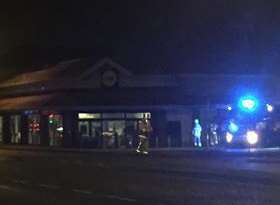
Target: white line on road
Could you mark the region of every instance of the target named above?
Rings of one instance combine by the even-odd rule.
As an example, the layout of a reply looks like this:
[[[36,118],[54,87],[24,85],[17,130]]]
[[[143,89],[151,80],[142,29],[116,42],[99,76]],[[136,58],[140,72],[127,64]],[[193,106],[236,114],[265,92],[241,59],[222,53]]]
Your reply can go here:
[[[72,189],[72,191],[78,193],[87,194],[88,195],[93,194],[93,192],[88,190]]]
[[[23,184],[24,185],[28,183],[28,181],[20,180],[13,180],[13,182],[19,184]]]
[[[106,195],[107,198],[113,199],[117,199],[122,201],[135,202],[136,202],[136,199],[129,198],[117,196],[115,195]]]
[[[40,187],[50,189],[59,189],[60,187],[55,185],[41,184],[39,184]]]
[[[224,181],[216,179],[200,179],[189,177],[185,177],[183,178],[187,180],[196,181],[202,183],[208,183],[223,184],[228,183],[242,186],[247,185],[248,185],[248,182],[234,181]],[[277,186],[279,185],[267,184],[262,184],[262,186]]]
[[[0,189],[7,190],[11,191],[12,189],[12,188],[6,185],[0,185]]]

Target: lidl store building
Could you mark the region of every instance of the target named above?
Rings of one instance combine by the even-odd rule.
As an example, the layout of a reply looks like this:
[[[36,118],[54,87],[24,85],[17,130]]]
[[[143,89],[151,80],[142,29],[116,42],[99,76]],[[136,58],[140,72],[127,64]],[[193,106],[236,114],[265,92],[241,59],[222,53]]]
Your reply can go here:
[[[105,149],[110,148],[123,149],[135,147],[138,142],[137,133],[139,120],[145,117],[151,121],[153,132],[148,140],[151,147],[185,147],[192,146],[192,135],[193,119],[199,118],[203,128],[207,127],[207,123],[214,121],[219,122],[225,114],[229,105],[233,103],[240,86],[261,92],[262,96],[275,105],[279,103],[279,77],[264,75],[220,75],[192,74],[156,75],[132,73],[129,69],[108,58],[104,58],[96,62],[89,60],[74,60],[60,63],[38,71],[19,75],[0,84],[0,141],[4,144],[16,144],[40,146],[71,147],[80,147],[96,149]],[[203,132],[203,144],[206,145],[205,134]]]

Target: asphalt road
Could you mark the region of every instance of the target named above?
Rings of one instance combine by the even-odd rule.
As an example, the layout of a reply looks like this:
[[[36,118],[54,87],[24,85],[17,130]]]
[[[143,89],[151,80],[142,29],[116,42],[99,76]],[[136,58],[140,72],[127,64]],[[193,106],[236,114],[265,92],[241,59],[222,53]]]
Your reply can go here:
[[[71,153],[27,151],[0,150],[0,202],[5,205],[28,204],[44,205],[101,204],[191,204],[197,205],[204,204],[218,205],[223,204],[247,204],[251,205],[260,204],[280,204],[280,154],[264,155],[212,152],[162,152],[152,153],[148,156],[140,156],[130,152],[112,153]]]

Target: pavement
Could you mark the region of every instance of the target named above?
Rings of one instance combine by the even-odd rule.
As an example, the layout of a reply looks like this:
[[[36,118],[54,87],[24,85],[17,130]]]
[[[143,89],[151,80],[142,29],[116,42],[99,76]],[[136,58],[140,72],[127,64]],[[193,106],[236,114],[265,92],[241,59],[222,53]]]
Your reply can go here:
[[[267,153],[267,154],[271,153],[280,154],[280,147],[258,148],[236,148],[214,147],[204,147],[200,148],[190,147],[163,147],[161,148],[151,148],[150,147],[149,152],[153,153],[162,152],[176,153],[177,152],[213,152],[236,153]],[[75,153],[73,152],[84,153],[82,152],[89,153],[96,153],[96,152],[100,153],[117,152],[130,153],[135,151],[135,148],[131,149],[113,149],[115,148],[109,149],[101,149],[73,148],[51,147],[42,146],[22,145],[0,145],[0,149],[5,150],[10,150],[29,151],[52,152],[70,152]]]
[[[148,156],[139,155],[132,151],[121,152],[119,151],[97,152],[82,150],[82,152],[44,151],[36,147],[32,151],[15,149],[6,147],[0,150],[0,194],[1,204],[9,205],[24,204],[28,205],[37,204],[47,205],[52,204],[70,204],[157,204],[161,205],[168,204],[191,204],[198,205],[211,204],[215,205],[226,204],[247,204],[251,205],[260,204],[280,204],[280,166],[279,149],[249,150],[207,150],[203,149],[198,151],[193,149],[176,150],[152,150]]]

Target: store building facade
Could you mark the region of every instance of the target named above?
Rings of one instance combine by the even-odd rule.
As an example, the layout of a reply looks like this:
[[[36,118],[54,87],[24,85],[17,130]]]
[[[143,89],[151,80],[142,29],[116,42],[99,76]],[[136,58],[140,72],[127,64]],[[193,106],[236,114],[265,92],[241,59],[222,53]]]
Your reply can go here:
[[[241,86],[253,89],[259,89],[265,98],[270,99],[271,103],[278,104],[280,98],[278,93],[279,87],[277,81],[278,77],[265,75],[259,76],[246,75],[242,76],[232,75],[206,75],[201,74],[185,75],[150,75],[136,74],[107,57],[96,62],[88,60],[75,60],[61,63],[39,71],[19,75],[0,84],[0,141],[4,144],[16,144],[40,146],[65,147],[79,147],[97,149],[107,149],[111,148],[124,149],[136,147],[138,140],[137,136],[139,120],[145,117],[150,120],[153,128],[149,141],[151,147],[185,147],[192,146],[192,135],[193,119],[199,118],[203,127],[213,119],[222,119],[228,105],[233,102],[233,97],[236,89]]]

